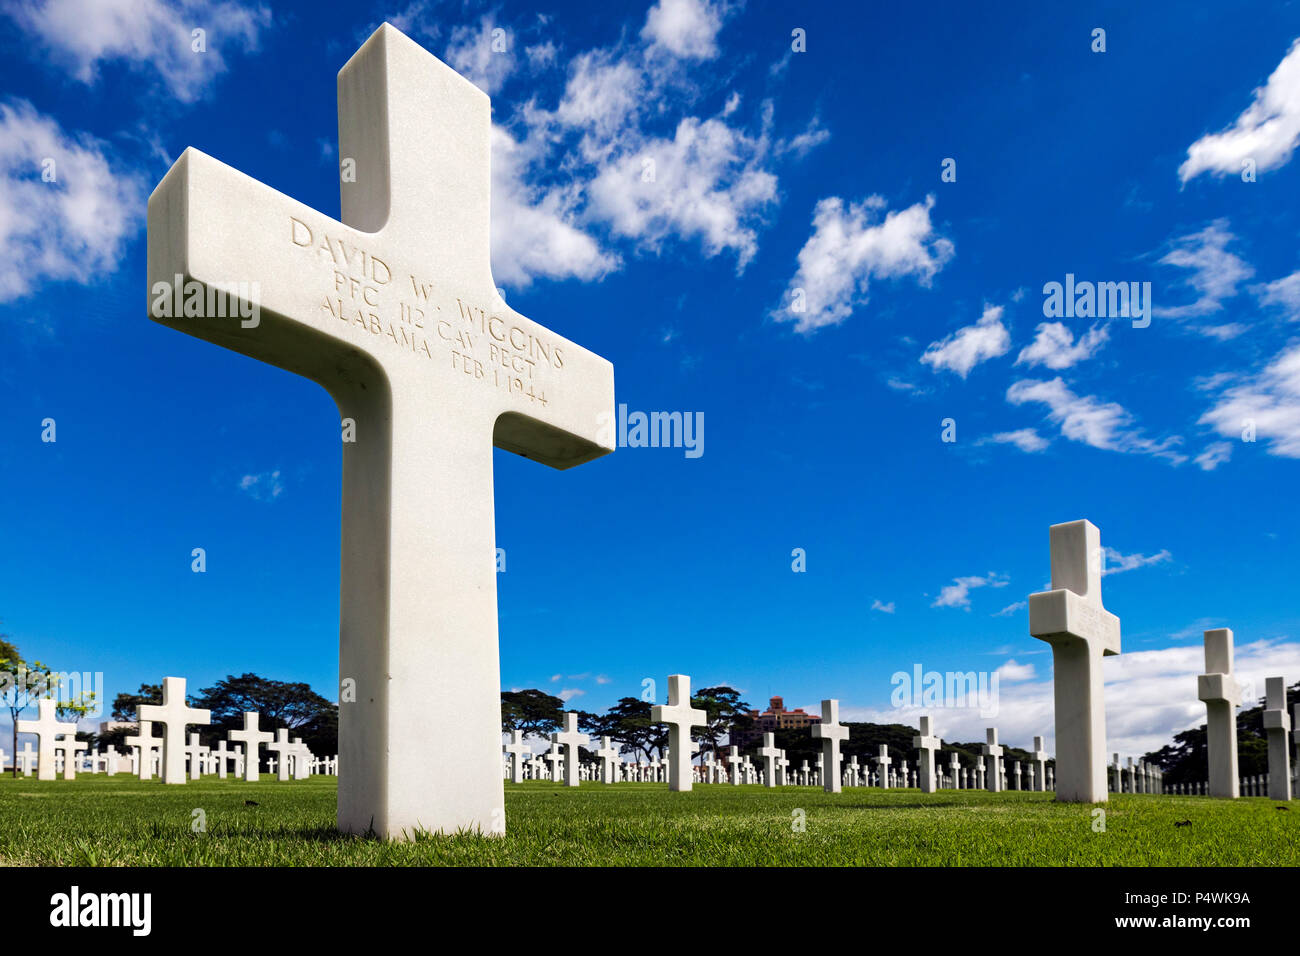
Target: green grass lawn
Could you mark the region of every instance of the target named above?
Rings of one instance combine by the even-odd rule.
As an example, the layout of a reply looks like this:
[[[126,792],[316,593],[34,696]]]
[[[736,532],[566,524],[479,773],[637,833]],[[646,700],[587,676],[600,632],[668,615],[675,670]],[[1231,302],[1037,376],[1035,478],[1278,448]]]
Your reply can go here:
[[[1300,865],[1300,802],[1288,813],[1262,797],[1223,801],[1200,797],[1116,796],[1105,809],[1105,832],[1094,832],[1093,807],[1054,804],[1050,794],[852,790],[830,796],[815,788],[699,785],[691,793],[669,794],[664,784],[586,784],[571,790],[541,781],[505,786],[508,835],[503,839],[427,836],[409,844],[342,836],[334,830],[336,783],[330,776],[283,784],[272,779],[255,784],[211,778],[174,788],[124,777],[84,776],[74,781],[0,780],[0,865],[207,865],[240,866],[281,865],[876,865],[935,866],[992,865]],[[196,808],[206,815],[206,833],[191,829]],[[805,829],[796,830],[800,810]]]

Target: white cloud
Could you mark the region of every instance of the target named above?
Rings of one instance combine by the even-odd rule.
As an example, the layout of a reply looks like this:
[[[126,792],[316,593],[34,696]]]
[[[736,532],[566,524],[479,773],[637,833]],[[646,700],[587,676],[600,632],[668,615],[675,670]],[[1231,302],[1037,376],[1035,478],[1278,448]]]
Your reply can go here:
[[[513,39],[505,28],[499,26],[488,16],[484,16],[477,25],[457,25],[451,31],[443,56],[444,61],[488,94],[493,95],[501,89],[517,62],[512,46]]]
[[[999,684],[1003,682],[1009,683],[1033,680],[1037,677],[1036,669],[1032,663],[1020,664],[1013,657],[995,671],[998,676]]]
[[[1157,261],[1161,264],[1188,270],[1192,273],[1183,281],[1197,293],[1196,301],[1178,306],[1157,307],[1152,310],[1156,316],[1179,319],[1211,315],[1221,310],[1224,301],[1236,295],[1238,285],[1254,275],[1254,268],[1226,248],[1236,237],[1229,231],[1227,219],[1217,219],[1200,231],[1175,239],[1169,252]]]
[[[970,605],[969,591],[986,586],[1000,588],[1008,585],[1008,578],[991,572],[985,576],[970,576],[954,578],[953,583],[942,588],[939,595],[931,605],[933,607],[958,607],[969,609]]]
[[[1300,39],[1296,39],[1263,87],[1254,90],[1254,100],[1232,125],[1219,132],[1201,137],[1188,148],[1186,159],[1179,168],[1180,179],[1184,183],[1204,171],[1220,176],[1241,174],[1244,160],[1253,159],[1259,173],[1280,167],[1289,161],[1300,139]]]
[[[259,501],[272,501],[278,498],[284,490],[279,469],[268,472],[243,475],[238,484],[239,489]]]
[[[1094,396],[1077,396],[1059,377],[1048,381],[1024,380],[1013,383],[1007,391],[1007,400],[1012,404],[1040,403],[1048,407],[1048,420],[1058,425],[1063,437],[1101,449],[1128,453],[1147,454],[1181,464],[1187,457],[1173,450],[1182,439],[1174,436],[1158,443],[1143,436],[1135,426],[1132,415],[1117,403],[1100,401]]]
[[[840,197],[827,197],[818,202],[813,215],[813,231],[798,255],[798,270],[788,285],[786,301],[771,313],[776,321],[795,321],[795,332],[806,333],[843,322],[857,307],[867,303],[870,280],[912,277],[925,287],[953,255],[953,243],[937,234],[929,216],[935,198],[931,196],[904,209],[889,212],[881,222],[879,217],[887,202],[882,197],[875,195],[847,207]],[[795,311],[791,304],[801,300],[796,292],[802,292],[803,311]]]
[[[964,379],[978,363],[1007,354],[1010,348],[1010,334],[1002,322],[1003,306],[986,305],[980,319],[976,324],[964,327],[937,342],[932,342],[921,356],[922,363],[931,365],[935,371],[946,369],[955,373]]]
[[[1193,460],[1203,471],[1211,471],[1230,459],[1233,448],[1230,442],[1213,442]]]
[[[765,136],[753,137],[717,118],[702,120],[691,116],[681,121],[671,139],[647,138],[635,153],[627,153],[605,165],[589,185],[590,216],[606,221],[615,234],[639,240],[655,250],[668,238],[699,238],[707,258],[729,251],[737,255],[737,271],[742,271],[758,250],[756,227],[763,212],[777,200],[777,178],[765,165],[767,146]],[[653,169],[653,177],[645,175],[647,169]]]
[[[979,444],[995,443],[1004,444],[1013,444],[1021,450],[1027,453],[1034,453],[1039,452],[1047,448],[1050,442],[1037,433],[1037,429],[1025,428],[1012,431],[997,433],[979,440]]]
[[[1092,357],[1105,344],[1109,337],[1108,328],[1102,325],[1095,325],[1075,342],[1073,332],[1063,323],[1057,321],[1038,324],[1034,342],[1020,351],[1015,363],[1032,366],[1041,365],[1053,370],[1065,369]]]
[[[55,120],[38,112],[26,100],[0,102],[0,247],[6,252],[0,260],[0,303],[29,294],[45,280],[68,280],[86,283],[117,270],[129,239],[136,234],[145,207],[146,185],[137,174],[112,166],[106,145],[84,134],[67,134]],[[41,174],[50,167],[55,180],[47,183]]]
[[[1169,561],[1172,556],[1168,550],[1162,550],[1150,556],[1140,554],[1124,555],[1116,549],[1107,546],[1104,550],[1106,561],[1103,570],[1103,576],[1119,573]]]
[[[541,186],[530,185],[526,173],[531,161],[530,144],[517,142],[502,128],[494,126],[492,133],[492,257],[494,278],[502,283],[526,286],[537,276],[555,279],[574,277],[588,281],[601,278],[618,267],[619,257],[606,251],[578,225],[580,187],[576,184]]]
[[[1248,425],[1253,426],[1255,438],[1267,440],[1269,453],[1281,457],[1300,458],[1300,341],[1285,348],[1261,372],[1223,389],[1215,405],[1201,416],[1198,423],[1212,426],[1222,437],[1241,439]]]
[[[577,688],[562,688],[556,696],[567,703],[569,701],[585,694],[585,690]]]
[[[873,599],[871,609],[880,611],[883,613],[891,614],[895,613],[895,602],[884,603],[878,599]]]
[[[662,48],[677,57],[688,59],[711,59],[718,54],[717,35],[722,25],[725,10],[720,6],[703,0],[661,0],[649,10],[640,37],[654,48]]]
[[[1283,278],[1252,287],[1251,291],[1255,294],[1261,305],[1279,307],[1291,321],[1300,321],[1300,269]]]
[[[173,97],[188,103],[200,98],[214,79],[226,69],[225,54],[229,49],[256,50],[261,32],[271,24],[270,8],[234,0],[29,0],[4,5],[4,12],[47,47],[55,62],[85,84],[95,83],[101,64],[120,62],[139,72],[155,71]],[[201,29],[205,32],[205,52],[194,52],[192,30]]]
[[[1008,617],[1023,609],[1027,608],[1029,602],[1025,601],[1017,601],[1005,607],[999,611],[995,612],[993,616],[1004,617]]]

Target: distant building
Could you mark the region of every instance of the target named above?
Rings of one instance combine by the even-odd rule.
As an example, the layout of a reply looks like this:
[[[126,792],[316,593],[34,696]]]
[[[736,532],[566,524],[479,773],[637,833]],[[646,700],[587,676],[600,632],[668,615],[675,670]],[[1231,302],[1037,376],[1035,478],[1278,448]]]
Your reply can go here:
[[[820,720],[820,716],[808,713],[801,708],[786,710],[782,696],[772,696],[769,701],[769,709],[762,711],[755,710],[748,712],[753,724],[749,729],[730,733],[730,744],[742,747],[748,746],[751,742],[762,739],[764,733],[774,732],[779,729],[806,729]]]

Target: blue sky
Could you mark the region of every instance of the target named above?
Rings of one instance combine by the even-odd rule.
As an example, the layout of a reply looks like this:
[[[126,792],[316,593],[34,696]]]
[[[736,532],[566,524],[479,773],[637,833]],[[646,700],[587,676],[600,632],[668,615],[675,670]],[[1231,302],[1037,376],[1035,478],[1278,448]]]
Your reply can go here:
[[[1106,663],[1112,747],[1137,754],[1204,716],[1194,694],[1202,628],[1234,627],[1242,677],[1299,679],[1295,489],[1300,446],[1300,160],[1300,5],[1246,3],[1207,12],[1172,3],[1073,5],[803,5],[664,0],[651,4],[257,3],[252,0],[0,0],[0,349],[0,619],[23,650],[64,670],[104,672],[106,697],[175,674],[198,686],[247,670],[336,693],[340,467],[337,410],[318,385],[155,324],[146,318],[144,200],[177,155],[191,145],[320,210],[338,216],[335,73],[378,23],[389,21],[491,93],[494,109],[493,270],[513,307],[614,362],[618,402],[634,410],[703,413],[704,452],[634,447],[564,473],[496,452],[502,687],[543,687],[594,710],[676,671],[803,707],[837,696],[846,719],[912,720],[888,704],[895,671],[1000,669],[1002,739],[1017,746],[1051,730],[1050,654],[1029,635],[1024,599],[1048,583],[1047,526],[1087,516],[1111,550],[1104,600],[1122,620],[1125,655]],[[1046,317],[1043,286],[1070,275],[1094,282],[1151,282],[1152,320]],[[971,711],[937,716],[942,736],[975,739],[985,722]],[[207,572],[190,571],[194,547],[206,549]]]

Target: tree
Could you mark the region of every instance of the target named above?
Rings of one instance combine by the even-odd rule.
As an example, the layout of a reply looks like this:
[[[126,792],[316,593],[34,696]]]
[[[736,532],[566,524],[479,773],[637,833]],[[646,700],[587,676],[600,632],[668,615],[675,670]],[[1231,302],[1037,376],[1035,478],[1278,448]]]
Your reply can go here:
[[[752,708],[741,699],[739,692],[725,684],[701,689],[692,697],[691,706],[706,711],[706,726],[702,729],[694,730],[692,735],[694,739],[706,744],[708,749],[716,753],[722,737],[731,733],[733,729],[746,729],[752,722],[749,713]]]
[[[520,691],[501,692],[502,730],[504,734],[518,730],[525,736],[546,736],[561,728],[564,700],[536,689],[528,689]]]
[[[622,748],[644,755],[648,759],[656,754],[661,754],[668,741],[668,736],[665,726],[651,721],[651,703],[634,697],[623,697],[604,714],[592,721],[590,733],[601,735],[607,735]]]
[[[111,714],[112,720],[120,722],[129,722],[133,723],[138,720],[137,707],[142,704],[162,704],[162,688],[160,684],[142,684],[136,694],[120,693],[115,697]]]
[[[260,716],[260,727],[264,730],[288,729],[315,753],[336,753],[338,748],[338,706],[315,692],[307,683],[277,681],[247,672],[241,676],[230,675],[187,699],[190,706],[211,711],[211,722],[206,728],[200,728],[200,740],[210,746],[225,738],[229,730],[242,728],[244,712],[257,712]]]
[[[17,779],[19,772],[17,756],[17,722],[21,714],[36,701],[54,692],[57,684],[57,679],[50,668],[36,660],[28,661],[24,660],[17,646],[8,639],[8,635],[0,633],[0,698],[9,711],[12,727],[11,743],[15,757],[11,774]]]

